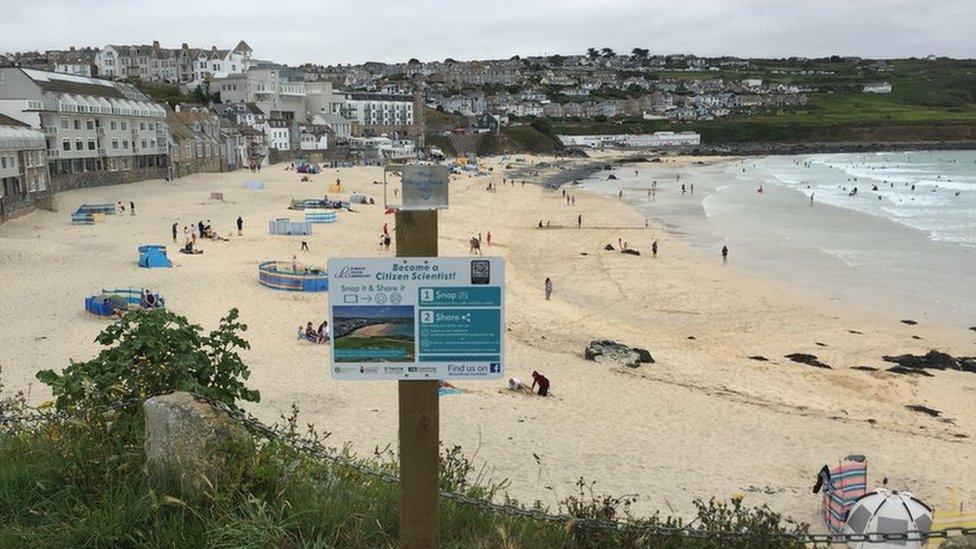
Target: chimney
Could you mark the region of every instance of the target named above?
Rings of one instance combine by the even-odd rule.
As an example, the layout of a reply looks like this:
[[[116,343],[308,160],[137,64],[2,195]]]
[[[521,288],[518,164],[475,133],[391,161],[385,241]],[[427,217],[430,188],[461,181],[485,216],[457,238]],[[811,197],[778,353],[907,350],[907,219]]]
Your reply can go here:
[[[154,40],[152,44],[152,45],[154,49],[158,49],[160,48],[160,44],[158,40]]]
[[[186,43],[182,43],[181,48],[183,50],[187,50],[188,48],[188,44]]]

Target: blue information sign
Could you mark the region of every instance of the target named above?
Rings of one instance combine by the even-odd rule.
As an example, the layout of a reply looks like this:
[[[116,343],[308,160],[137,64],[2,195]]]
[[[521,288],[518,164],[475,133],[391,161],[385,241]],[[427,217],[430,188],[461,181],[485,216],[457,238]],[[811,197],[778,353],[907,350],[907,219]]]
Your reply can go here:
[[[466,378],[497,379],[503,376],[504,334],[504,262],[502,258],[334,258],[327,263],[330,276],[330,322],[333,347],[332,351],[331,376],[337,379],[435,379]]]

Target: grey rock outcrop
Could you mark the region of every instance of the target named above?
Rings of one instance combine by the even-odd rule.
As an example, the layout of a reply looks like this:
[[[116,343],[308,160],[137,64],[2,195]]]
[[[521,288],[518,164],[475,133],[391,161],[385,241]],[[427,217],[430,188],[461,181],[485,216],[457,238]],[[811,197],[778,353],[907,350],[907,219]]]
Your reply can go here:
[[[629,346],[610,340],[594,340],[584,349],[584,355],[586,359],[602,363],[608,361],[616,362],[628,367],[636,368],[645,363],[654,363],[654,359],[648,350]]]
[[[223,459],[215,456],[215,450],[229,444],[253,444],[248,431],[225,413],[185,392],[176,392],[151,398],[144,403],[145,429],[145,449],[148,469],[155,474],[177,474],[184,490],[199,492],[219,475]]]

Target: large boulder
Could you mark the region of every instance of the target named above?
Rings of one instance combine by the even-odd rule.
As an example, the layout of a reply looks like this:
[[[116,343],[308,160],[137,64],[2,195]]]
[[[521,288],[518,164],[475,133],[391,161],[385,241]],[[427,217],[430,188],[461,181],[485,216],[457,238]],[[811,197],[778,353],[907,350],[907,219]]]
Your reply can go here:
[[[149,470],[156,474],[170,474],[178,476],[181,487],[185,490],[198,493],[218,478],[228,451],[252,446],[253,441],[246,429],[225,413],[185,392],[177,392],[150,398],[143,404],[145,421],[145,451]]]
[[[607,361],[616,362],[628,367],[634,368],[638,367],[643,363],[653,363],[654,359],[646,349],[632,348],[626,345],[610,340],[593,340],[584,350],[585,359],[603,363]]]

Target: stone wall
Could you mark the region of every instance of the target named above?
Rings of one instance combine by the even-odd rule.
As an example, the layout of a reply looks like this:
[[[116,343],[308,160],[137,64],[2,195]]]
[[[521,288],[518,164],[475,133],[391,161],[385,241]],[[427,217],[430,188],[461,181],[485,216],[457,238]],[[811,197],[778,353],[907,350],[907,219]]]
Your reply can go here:
[[[82,188],[126,184],[151,179],[163,179],[166,175],[166,167],[153,167],[118,171],[98,171],[68,174],[52,175],[51,188],[54,192],[59,192]]]
[[[0,223],[28,214],[38,208],[47,209],[51,211],[55,211],[52,191],[45,191],[27,194],[18,194],[6,195],[0,198]]]

